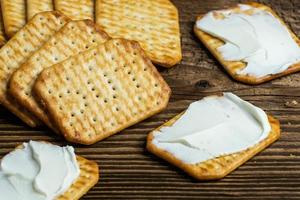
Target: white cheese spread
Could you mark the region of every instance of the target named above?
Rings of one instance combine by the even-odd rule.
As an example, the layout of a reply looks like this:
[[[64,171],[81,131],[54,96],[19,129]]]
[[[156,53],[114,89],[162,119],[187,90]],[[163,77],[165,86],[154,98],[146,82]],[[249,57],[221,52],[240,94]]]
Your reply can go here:
[[[239,152],[251,147],[265,139],[268,135],[271,129],[267,116],[263,110],[243,100],[231,93],[224,93],[223,96],[212,96],[204,98],[202,100],[192,103],[183,115],[170,127],[165,127],[158,131],[154,132],[153,144],[159,148],[164,150],[170,153],[183,162],[190,164],[200,163],[221,156]]]
[[[224,41],[226,43],[217,49],[221,54],[224,60],[229,61],[242,61],[246,63],[246,67],[238,71],[237,74],[249,75],[257,77],[262,77],[271,74],[276,74],[284,71],[292,65],[300,61],[300,50],[299,46],[292,37],[286,26],[283,25],[272,13],[243,4],[239,5],[240,10],[244,11],[251,10],[251,14],[237,13],[230,9],[210,12],[201,19],[196,22],[196,27],[201,30]],[[214,12],[224,15],[224,19],[215,19]]]
[[[80,171],[76,158],[73,147],[68,146],[62,147],[42,142],[31,141],[28,143],[23,143],[24,148],[16,150],[8,154],[1,160],[0,167],[0,189],[1,197],[6,200],[50,200],[54,199],[66,191],[74,181],[78,178]]]

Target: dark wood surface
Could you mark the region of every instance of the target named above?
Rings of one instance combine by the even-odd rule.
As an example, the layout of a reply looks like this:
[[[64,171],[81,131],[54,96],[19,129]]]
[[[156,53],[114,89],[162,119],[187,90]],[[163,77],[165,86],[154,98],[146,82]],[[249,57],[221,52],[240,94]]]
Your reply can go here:
[[[77,153],[89,159],[97,161],[101,170],[100,181],[83,199],[217,199],[300,199],[300,73],[289,76],[258,86],[249,86],[235,82],[224,71],[211,55],[195,37],[192,30],[195,18],[199,14],[203,14],[212,9],[218,9],[233,5],[238,1],[230,0],[174,0],[175,5],[179,8],[182,39],[183,60],[180,64],[170,69],[159,68],[162,74],[171,87],[173,93],[168,108],[163,112],[92,146],[75,146]],[[192,102],[208,95],[224,91],[231,91],[260,107],[281,121],[282,135],[278,141],[222,180],[206,182],[198,182],[192,179],[176,168],[145,151],[145,140],[148,133],[155,128],[182,111]],[[0,111],[0,153],[1,157],[13,149],[16,145],[29,140],[44,140],[58,144],[67,144],[64,140],[46,128],[30,129],[1,106]],[[296,34],[300,36],[300,0],[270,0],[268,1],[260,1],[270,6],[283,18]]]

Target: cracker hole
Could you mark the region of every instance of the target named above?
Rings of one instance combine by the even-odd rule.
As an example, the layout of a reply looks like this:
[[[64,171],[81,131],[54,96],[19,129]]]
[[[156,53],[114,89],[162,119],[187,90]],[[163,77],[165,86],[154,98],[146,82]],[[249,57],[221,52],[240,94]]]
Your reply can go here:
[[[39,62],[40,60],[40,58],[36,58],[36,61]]]
[[[106,99],[104,99],[104,103],[108,103],[108,100]]]
[[[69,81],[71,79],[68,77],[66,77],[66,80]]]
[[[111,88],[115,91],[117,89],[114,87]]]
[[[131,71],[128,71],[129,76],[131,73]]]
[[[137,80],[135,78],[131,78],[133,79],[131,80],[135,82]]]
[[[147,71],[147,68],[144,68],[144,71]]]
[[[63,107],[61,106],[59,106],[59,110],[63,110]]]
[[[135,86],[138,88],[140,88],[140,85],[138,84]]]
[[[69,90],[67,90],[67,93],[70,94],[72,92]]]
[[[83,105],[86,107],[89,105],[86,103]]]
[[[69,123],[72,128],[73,124],[74,123]]]
[[[62,98],[62,94],[59,94],[59,98]]]
[[[71,113],[71,117],[74,117],[75,115],[75,113]]]
[[[77,95],[80,94],[80,91],[77,90],[76,93]]]
[[[95,88],[93,87],[90,89],[93,91],[95,91]]]
[[[41,21],[45,18],[42,17],[40,17],[40,21]]]
[[[156,102],[157,105],[160,105],[160,102]]]
[[[113,82],[110,80],[108,80],[108,84],[111,84]]]
[[[94,44],[96,42],[94,38],[92,41]]]
[[[82,98],[82,99],[86,99],[86,98],[85,94]]]
[[[84,47],[87,49],[90,47],[88,45]]]
[[[26,94],[24,95],[29,96],[29,93],[27,92],[24,93]]]
[[[136,52],[133,53],[136,57],[137,53]]]
[[[91,65],[89,68],[89,71],[93,71],[93,67]]]
[[[115,122],[114,124],[112,121],[111,126],[115,126]]]
[[[48,93],[51,94],[53,92],[50,90],[48,90]]]
[[[140,97],[138,97],[138,100],[141,101],[143,99]]]
[[[118,97],[115,95],[113,95],[113,98],[116,99]]]
[[[58,58],[56,57],[53,59],[56,61],[58,61]]]
[[[98,120],[94,117],[93,120],[95,122]]]
[[[116,107],[116,111],[119,111],[119,109],[120,108]]]
[[[84,110],[80,110],[80,113],[83,114],[84,112]]]
[[[98,98],[101,96],[98,94],[95,95],[97,99]]]
[[[73,44],[71,45],[75,45],[75,42],[74,41],[70,42]]]
[[[156,83],[153,85],[156,87],[158,87],[158,84]]]

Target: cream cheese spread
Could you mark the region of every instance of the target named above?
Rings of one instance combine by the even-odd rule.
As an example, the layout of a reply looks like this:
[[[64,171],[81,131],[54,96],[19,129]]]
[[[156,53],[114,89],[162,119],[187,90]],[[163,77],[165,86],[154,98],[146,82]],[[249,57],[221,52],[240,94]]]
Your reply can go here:
[[[283,25],[272,13],[243,4],[239,5],[240,10],[244,11],[251,10],[251,14],[237,13],[229,9],[227,10],[213,11],[208,13],[201,19],[196,22],[196,27],[201,30],[224,41],[226,43],[217,49],[221,54],[224,60],[229,61],[242,61],[246,63],[246,67],[238,71],[237,74],[249,75],[257,77],[262,77],[271,74],[276,74],[284,71],[292,65],[300,61],[300,50],[299,46],[295,41],[286,26]],[[224,19],[216,19],[214,15],[215,12],[223,15]]]
[[[154,136],[152,141],[155,146],[170,153],[180,160],[186,163],[191,164],[199,163],[221,156],[239,152],[247,149],[264,140],[268,135],[271,129],[267,116],[263,110],[241,99],[237,96],[231,93],[224,93],[223,96],[214,96],[206,97],[199,101],[192,103],[183,115],[170,127],[165,127],[158,131],[154,132]]]
[[[1,197],[6,200],[50,200],[54,199],[66,191],[74,181],[78,178],[80,171],[76,158],[73,147],[68,146],[62,147],[42,142],[31,141],[28,143],[23,143],[24,148],[15,150],[7,155],[1,160],[0,167],[0,189]]]

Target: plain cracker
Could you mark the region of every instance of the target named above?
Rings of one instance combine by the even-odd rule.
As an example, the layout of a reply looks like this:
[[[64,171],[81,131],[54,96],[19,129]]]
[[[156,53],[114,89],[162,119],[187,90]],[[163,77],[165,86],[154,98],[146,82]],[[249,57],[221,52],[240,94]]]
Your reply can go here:
[[[34,92],[44,103],[50,114],[67,140],[73,142],[84,144],[91,144],[103,139],[118,132],[163,110],[167,105],[170,95],[170,89],[137,42],[130,41],[123,39],[113,39],[94,49],[86,51],[59,64],[51,67],[43,71],[36,82],[34,88]]]
[[[57,200],[78,200],[89,191],[92,187],[98,183],[99,179],[99,168],[96,162],[88,160],[80,156],[76,155],[76,158],[79,165],[80,170],[80,174],[76,181],[71,185],[69,189],[56,199]],[[15,148],[17,149],[21,149],[25,146],[21,145],[20,145]]]
[[[55,9],[60,11],[67,16],[73,19],[74,20],[80,20],[87,19],[94,20],[94,0],[54,0]]]
[[[195,24],[194,30],[195,34],[214,56],[222,65],[225,69],[235,80],[248,84],[254,85],[263,83],[274,79],[280,77],[299,71],[300,71],[300,63],[297,63],[291,66],[286,70],[280,73],[276,74],[268,75],[258,78],[253,76],[247,75],[242,75],[237,73],[237,71],[245,67],[246,65],[245,63],[238,61],[234,62],[230,61],[225,61],[222,56],[217,49],[217,48],[225,44],[223,41],[204,32],[198,29]],[[271,13],[282,22],[283,25],[287,27],[289,31],[296,43],[300,46],[300,41],[298,37],[292,32],[284,22],[271,8],[259,3],[249,3],[247,4],[259,9],[267,11]],[[200,20],[203,16],[199,16],[196,20]],[[239,10],[237,6],[231,9]]]
[[[53,9],[54,9],[52,0],[26,0],[27,8],[27,20],[29,20],[35,15],[41,12],[48,11],[53,11]]]
[[[5,31],[6,35],[10,38],[24,26],[26,22],[26,9],[25,0],[1,0],[1,6],[3,19]]]
[[[112,38],[123,38],[138,41],[151,60],[155,63],[165,67],[170,67],[181,61],[182,56],[181,51],[179,22],[177,9],[169,0],[141,0],[137,1],[133,0],[96,0],[96,23],[100,25]]]
[[[10,82],[10,92],[16,99],[20,105],[22,105],[34,114],[47,125],[57,132],[58,132],[55,126],[47,114],[35,99],[32,90],[35,81],[42,70],[81,52],[94,47],[98,44],[104,43],[105,41],[109,39],[108,35],[104,32],[90,20],[82,20],[78,21],[72,21],[68,23],[48,41],[27,60],[12,76]]]
[[[66,23],[69,19],[58,12],[53,11],[51,12],[44,12],[37,15],[31,20],[13,37],[0,49],[0,102],[12,112],[23,120],[24,122],[33,127],[37,125],[40,122],[34,116],[17,103],[15,99],[7,93],[8,88],[7,88],[10,77],[14,71],[20,67],[28,58],[35,51],[39,48],[58,30]]]
[[[220,179],[224,177],[230,173],[267,147],[277,140],[280,136],[280,126],[279,121],[270,116],[268,116],[270,124],[272,129],[268,137],[253,147],[241,152],[220,157],[206,161],[201,163],[193,164],[188,164],[178,159],[172,154],[164,150],[159,148],[152,143],[154,137],[154,133],[164,127],[170,126],[176,122],[183,114],[183,112],[170,120],[160,127],[156,129],[149,134],[147,138],[147,147],[148,151],[165,160],[176,166],[184,171],[191,176],[199,180],[211,180]]]

